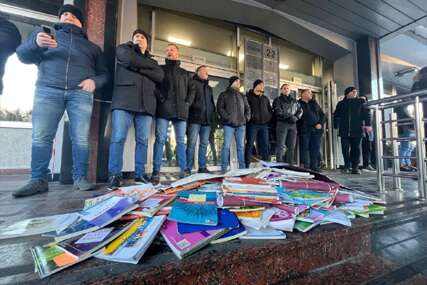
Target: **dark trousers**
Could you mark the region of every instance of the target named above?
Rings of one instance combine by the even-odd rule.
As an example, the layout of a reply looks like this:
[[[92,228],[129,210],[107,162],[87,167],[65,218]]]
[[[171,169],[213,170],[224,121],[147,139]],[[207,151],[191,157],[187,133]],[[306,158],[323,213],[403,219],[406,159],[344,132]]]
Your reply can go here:
[[[361,138],[359,137],[341,137],[342,152],[344,160],[345,165],[345,168],[350,168],[357,169],[359,165],[360,161],[360,156]]]
[[[319,171],[319,167],[320,147],[321,143],[322,131],[314,129],[309,131],[299,134],[300,156],[301,163],[304,168],[308,168],[314,171]]]
[[[363,167],[367,167],[370,165],[375,166],[376,164],[375,148],[374,143],[373,141],[369,141],[368,139],[363,138],[362,141],[362,151]]]
[[[276,156],[277,162],[285,162],[290,164],[294,164],[294,151],[296,143],[297,135],[297,128],[295,123],[287,123],[278,121],[276,125],[276,133],[277,141],[276,152]],[[284,155],[286,150],[286,156]]]
[[[267,161],[269,156],[269,132],[267,124],[261,125],[255,124],[247,125],[247,140],[245,150],[245,161],[246,167],[249,167],[250,162],[253,151],[253,146],[256,140],[258,141],[257,145],[257,150],[260,155],[262,160]],[[258,136],[258,140],[257,139]]]

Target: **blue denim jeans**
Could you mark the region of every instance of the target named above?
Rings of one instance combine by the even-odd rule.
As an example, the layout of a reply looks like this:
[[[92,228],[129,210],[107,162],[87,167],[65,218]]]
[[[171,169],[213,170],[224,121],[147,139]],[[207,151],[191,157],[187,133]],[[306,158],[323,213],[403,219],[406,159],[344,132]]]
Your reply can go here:
[[[43,180],[47,179],[48,167],[52,154],[52,144],[57,130],[58,124],[66,109],[70,122],[70,136],[72,144],[73,170],[73,179],[87,176],[89,149],[88,145],[89,132],[93,103],[93,94],[80,89],[72,90],[66,90],[48,87],[37,87],[35,93],[32,115],[32,155],[31,159],[32,179],[37,180]]]
[[[136,144],[135,149],[135,177],[142,177],[145,173],[145,166],[147,159],[147,151],[149,135],[151,130],[152,117],[151,116],[115,109],[112,113],[112,132],[109,155],[109,176],[121,176],[123,161],[123,156],[124,146],[129,128],[133,121],[135,129],[135,140]]]
[[[190,124],[188,128],[187,141],[187,168],[192,170],[194,159],[195,149],[198,137],[200,136],[199,150],[198,155],[198,161],[199,169],[206,168],[206,157],[207,147],[209,143],[210,126],[206,125],[196,124]]]
[[[237,156],[240,170],[241,169],[245,168],[244,153],[245,126],[235,127],[223,126],[224,132],[224,142],[222,147],[221,156],[221,168],[222,172],[226,172],[228,168],[229,164],[230,154],[230,149],[231,141],[234,135],[236,140]]]
[[[402,141],[400,144],[400,156],[407,156],[407,158],[401,158],[400,160],[400,164],[403,165],[412,165],[411,159],[409,158],[411,155],[415,147],[415,142],[413,141]],[[401,135],[403,137],[415,138],[415,131],[411,130],[405,130]]]
[[[262,160],[267,161],[269,156],[269,129],[267,124],[263,125],[255,124],[247,125],[247,141],[245,151],[245,159],[246,167],[249,167],[255,141],[257,141],[257,150],[260,155]],[[256,140],[258,136],[259,140]]]
[[[167,132],[170,121],[166,119],[160,118],[156,118],[156,138],[154,146],[154,152],[153,171],[159,172],[160,170],[162,160],[163,152],[167,137],[168,133]],[[187,165],[185,136],[186,134],[186,121],[178,120],[173,120],[172,123],[174,128],[175,134],[175,139],[177,144],[176,149],[176,155],[177,161],[182,173],[186,169]]]

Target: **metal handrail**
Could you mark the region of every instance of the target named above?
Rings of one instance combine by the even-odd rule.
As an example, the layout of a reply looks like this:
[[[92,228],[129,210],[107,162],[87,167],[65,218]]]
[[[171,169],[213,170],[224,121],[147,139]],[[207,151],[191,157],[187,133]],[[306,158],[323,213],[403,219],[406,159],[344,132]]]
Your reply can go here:
[[[388,103],[392,103],[393,101],[400,100],[413,99],[416,97],[422,98],[427,97],[427,90],[423,90],[419,91],[406,94],[388,97],[374,100],[366,102],[365,105],[369,107],[372,106],[376,106],[382,104]]]

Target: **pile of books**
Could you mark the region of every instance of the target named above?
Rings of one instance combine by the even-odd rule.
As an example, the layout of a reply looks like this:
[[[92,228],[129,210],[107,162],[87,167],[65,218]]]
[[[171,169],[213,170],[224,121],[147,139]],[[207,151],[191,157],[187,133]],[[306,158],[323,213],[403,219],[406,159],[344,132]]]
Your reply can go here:
[[[137,264],[156,237],[167,246],[180,260],[206,246],[226,242],[236,239],[286,239],[286,232],[306,232],[318,226],[334,223],[349,227],[353,218],[384,214],[385,208],[384,201],[376,197],[345,189],[337,183],[327,178],[318,180],[309,172],[290,170],[273,165],[266,167],[238,170],[234,170],[224,175],[204,174],[196,174],[157,188],[150,184],[123,187],[117,190],[86,200],[80,212],[25,220],[0,230],[0,239],[26,235],[43,234],[52,238],[53,242],[31,248],[36,271],[43,278],[92,257],[110,261]]]

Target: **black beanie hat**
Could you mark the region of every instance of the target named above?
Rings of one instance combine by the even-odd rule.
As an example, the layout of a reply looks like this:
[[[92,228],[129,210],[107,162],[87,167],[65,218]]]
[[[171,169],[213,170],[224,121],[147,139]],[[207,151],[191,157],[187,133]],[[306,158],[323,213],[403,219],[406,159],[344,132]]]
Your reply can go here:
[[[255,87],[257,86],[262,83],[263,83],[263,81],[259,79],[258,79],[254,81],[253,84],[253,89],[257,88]]]
[[[70,12],[71,13],[80,21],[83,26],[84,22],[84,18],[82,13],[80,9],[73,5],[69,4],[64,4],[59,11],[58,15],[60,18],[62,14],[66,12]]]
[[[231,76],[229,79],[229,87],[231,87],[231,86],[235,81],[239,79],[239,77],[237,76]]]
[[[347,87],[344,92],[345,97],[348,93],[349,93],[356,89],[355,87],[351,86],[352,87]]]
[[[150,46],[150,39],[151,39],[150,35],[143,30],[138,28],[138,29],[135,30],[132,35],[132,39],[136,34],[141,34],[146,38],[148,47]]]

